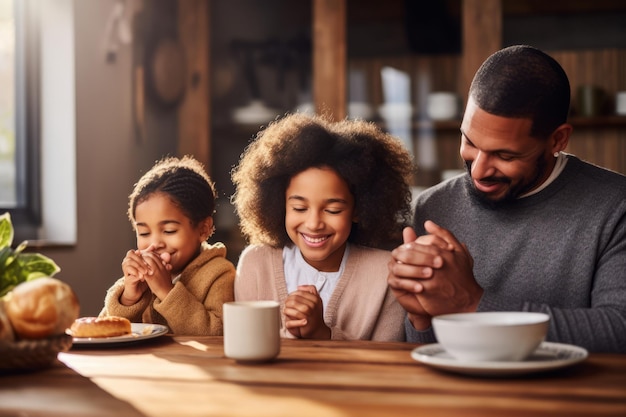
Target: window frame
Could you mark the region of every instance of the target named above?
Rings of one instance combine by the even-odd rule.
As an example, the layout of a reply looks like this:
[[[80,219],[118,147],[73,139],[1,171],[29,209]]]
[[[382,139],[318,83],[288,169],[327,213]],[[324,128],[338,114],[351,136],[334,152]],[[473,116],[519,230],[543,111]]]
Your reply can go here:
[[[14,228],[14,245],[26,240],[36,240],[42,221],[41,188],[41,133],[40,38],[39,9],[34,2],[27,0],[13,0],[15,17],[15,129],[16,207],[1,207],[2,212],[9,211]]]

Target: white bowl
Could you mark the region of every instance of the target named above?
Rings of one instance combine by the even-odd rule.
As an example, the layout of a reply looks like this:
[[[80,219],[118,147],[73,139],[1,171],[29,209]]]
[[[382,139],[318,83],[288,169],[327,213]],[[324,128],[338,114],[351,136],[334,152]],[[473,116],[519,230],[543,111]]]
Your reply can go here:
[[[548,314],[527,312],[477,312],[442,315],[434,317],[432,321],[433,329],[437,340],[450,355],[459,360],[466,361],[521,361],[528,357],[544,340],[548,330],[549,318]]]

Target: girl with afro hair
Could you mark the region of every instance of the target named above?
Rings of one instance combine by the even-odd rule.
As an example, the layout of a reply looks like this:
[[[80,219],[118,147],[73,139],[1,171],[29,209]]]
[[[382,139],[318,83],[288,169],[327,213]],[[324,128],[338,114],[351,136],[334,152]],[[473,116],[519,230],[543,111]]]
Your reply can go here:
[[[327,121],[322,117],[294,113],[269,124],[245,150],[231,177],[236,189],[233,200],[240,222],[241,229],[249,244],[239,258],[235,283],[235,300],[275,300],[281,303],[281,337],[293,338],[404,341],[404,311],[387,287],[388,263],[391,259],[390,252],[380,248],[395,238],[410,219],[411,205],[410,180],[413,174],[413,158],[399,140],[384,132],[371,123],[357,120]]]

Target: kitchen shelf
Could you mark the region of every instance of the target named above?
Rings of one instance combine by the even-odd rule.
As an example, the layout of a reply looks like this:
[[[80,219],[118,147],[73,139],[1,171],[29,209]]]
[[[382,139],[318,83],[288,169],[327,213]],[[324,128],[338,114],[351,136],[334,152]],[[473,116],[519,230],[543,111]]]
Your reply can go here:
[[[603,116],[587,117],[576,116],[570,117],[567,121],[573,126],[579,128],[599,128],[622,127],[626,127],[626,116],[616,115],[607,115]],[[414,131],[432,128],[435,131],[445,132],[446,131],[459,131],[462,120],[458,118],[458,120],[434,121],[416,121],[412,122],[412,128]],[[377,124],[383,128],[387,128],[384,122],[377,122]]]
[[[574,127],[589,128],[599,128],[618,127],[622,127],[626,126],[626,116],[618,115],[605,115],[607,116],[586,117],[576,116],[570,117],[569,121]]]

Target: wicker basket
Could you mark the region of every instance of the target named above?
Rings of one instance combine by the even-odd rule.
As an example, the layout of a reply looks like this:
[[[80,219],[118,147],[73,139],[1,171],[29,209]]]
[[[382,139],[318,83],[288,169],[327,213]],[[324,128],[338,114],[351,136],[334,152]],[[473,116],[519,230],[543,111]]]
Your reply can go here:
[[[22,340],[7,344],[0,343],[0,371],[9,370],[31,370],[44,368],[50,366],[55,360],[59,352],[63,352],[67,351],[71,348],[73,339],[71,335],[64,334],[44,339],[28,340]]]

